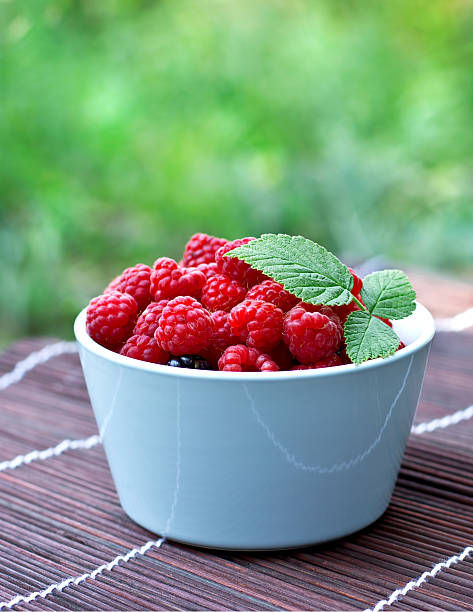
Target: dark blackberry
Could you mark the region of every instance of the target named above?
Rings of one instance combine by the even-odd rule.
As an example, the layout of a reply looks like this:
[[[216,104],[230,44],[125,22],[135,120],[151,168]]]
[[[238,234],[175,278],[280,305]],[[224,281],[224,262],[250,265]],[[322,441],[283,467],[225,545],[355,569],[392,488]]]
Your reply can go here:
[[[206,370],[211,370],[212,368],[208,361],[202,357],[198,355],[184,355],[173,357],[168,361],[166,365],[173,367],[193,369]]]

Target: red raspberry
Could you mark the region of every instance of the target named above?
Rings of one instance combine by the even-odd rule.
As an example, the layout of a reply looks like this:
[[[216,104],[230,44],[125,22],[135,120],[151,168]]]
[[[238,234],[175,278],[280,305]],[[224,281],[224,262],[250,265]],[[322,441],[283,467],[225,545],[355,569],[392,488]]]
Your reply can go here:
[[[273,304],[257,300],[245,300],[232,309],[229,316],[229,321],[234,333],[250,347],[268,351],[277,346],[281,340],[284,312]]]
[[[202,272],[205,276],[207,280],[213,276],[219,273],[217,265],[214,261],[210,263],[206,263],[200,264],[199,265],[195,267]]]
[[[93,340],[105,347],[112,350],[117,349],[131,334],[135,321],[138,309],[137,302],[131,295],[117,291],[110,291],[110,292],[92,299],[87,309],[86,324],[86,328],[89,335]]]
[[[219,370],[224,371],[244,372],[269,371],[279,371],[278,365],[271,359],[269,355],[262,353],[256,349],[239,344],[228,347],[224,352],[218,363]]]
[[[285,312],[289,310],[298,303],[299,299],[285,290],[281,284],[271,279],[264,281],[261,283],[252,287],[248,292],[246,299],[259,300],[272,303]]]
[[[220,310],[229,311],[234,306],[239,303],[245,298],[246,290],[239,282],[231,279],[227,276],[222,274],[217,274],[209,279],[203,287],[201,297],[201,304],[211,311]]]
[[[211,317],[214,325],[214,330],[212,338],[212,346],[219,350],[221,353],[229,346],[239,343],[239,338],[233,334],[233,330],[228,319],[229,313],[222,310],[219,310],[211,313]]]
[[[343,365],[347,364],[351,364],[352,362],[348,355],[346,351],[346,346],[347,345],[343,344],[341,349],[338,351],[341,361]]]
[[[163,310],[170,300],[162,300],[158,302],[153,302],[149,304],[140,316],[137,321],[133,331],[133,335],[145,335],[150,337],[154,337],[154,333],[156,329]]]
[[[228,319],[229,313],[222,310],[219,310],[211,313],[211,317],[213,322],[213,333],[209,348],[205,351],[203,355],[211,364],[216,365],[224,350],[229,346],[240,343],[240,339],[234,335]]]
[[[318,306],[300,303],[287,313],[284,320],[284,327],[283,338],[291,352],[300,363],[305,364],[314,363],[328,356],[339,349],[342,341],[343,333],[339,318],[330,307]]]
[[[132,295],[135,299],[140,310],[144,309],[151,301],[150,290],[150,278],[152,270],[149,266],[139,263],[133,267],[127,268],[109,284],[103,293],[107,293],[113,290],[117,290]]]
[[[206,281],[205,275],[199,270],[195,268],[185,268],[179,267],[175,261],[169,258],[163,257],[156,260],[154,264],[154,269],[151,274],[151,283],[150,292],[156,302],[165,299],[171,299],[178,296],[183,295],[198,297]]]
[[[352,294],[358,296],[363,286],[363,282],[361,278],[357,275],[353,269],[349,267],[350,274],[352,275],[353,279],[353,287],[351,291]]]
[[[199,302],[190,296],[181,296],[173,299],[164,308],[155,333],[155,337],[161,348],[176,356],[183,355],[197,355],[209,347],[213,332],[213,323],[209,312],[203,308]]]
[[[146,335],[132,335],[127,341],[120,351],[120,354],[135,359],[153,363],[166,364],[169,359],[169,354],[161,349],[155,339]]]
[[[343,361],[342,360],[337,353],[335,353],[317,362],[309,364],[297,365],[292,367],[291,370],[299,370],[316,369],[329,367],[343,365]]]
[[[249,287],[261,282],[267,278],[262,272],[253,269],[245,262],[236,258],[223,256],[228,252],[233,249],[246,244],[256,238],[248,237],[228,242],[216,251],[215,260],[220,272],[239,282],[243,285]]]
[[[219,238],[202,233],[197,233],[192,236],[186,245],[183,257],[183,266],[189,267],[196,266],[200,264],[210,263],[215,261],[215,254],[218,249],[227,243],[227,239]]]
[[[343,326],[344,325],[350,313],[356,311],[360,310],[360,308],[356,302],[354,300],[348,304],[340,306],[332,306],[333,310],[339,318]],[[359,294],[355,296],[361,301],[361,297]]]
[[[276,362],[280,370],[289,370],[295,365],[295,361],[291,353],[286,345],[282,342],[277,346],[268,352],[268,354],[272,360]]]

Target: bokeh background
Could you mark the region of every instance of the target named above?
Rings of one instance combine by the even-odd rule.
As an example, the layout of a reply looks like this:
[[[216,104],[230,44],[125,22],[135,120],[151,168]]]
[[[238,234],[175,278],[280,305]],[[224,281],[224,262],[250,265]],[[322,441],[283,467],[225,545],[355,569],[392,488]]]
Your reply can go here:
[[[235,0],[0,0],[0,70],[0,345],[28,333],[70,337],[73,317],[79,309],[124,267],[165,255],[178,258],[189,235],[199,230],[231,238],[270,232],[299,233],[320,242],[352,262],[381,254],[400,265],[425,267],[473,278],[473,3],[465,0],[319,0],[315,1]]]

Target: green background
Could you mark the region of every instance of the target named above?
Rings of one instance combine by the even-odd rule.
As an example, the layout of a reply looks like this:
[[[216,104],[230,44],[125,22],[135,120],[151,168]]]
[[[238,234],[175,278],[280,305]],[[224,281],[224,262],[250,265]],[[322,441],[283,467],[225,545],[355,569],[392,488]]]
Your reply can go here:
[[[200,230],[231,238],[270,232],[299,233],[320,242],[351,262],[382,253],[399,264],[426,266],[468,276],[473,275],[473,3],[464,0],[320,1],[207,0],[158,2],[142,0],[1,0],[0,5],[0,283],[0,344],[31,333],[70,336],[73,316],[111,277],[138,261],[149,263],[163,254],[178,258],[189,235]]]

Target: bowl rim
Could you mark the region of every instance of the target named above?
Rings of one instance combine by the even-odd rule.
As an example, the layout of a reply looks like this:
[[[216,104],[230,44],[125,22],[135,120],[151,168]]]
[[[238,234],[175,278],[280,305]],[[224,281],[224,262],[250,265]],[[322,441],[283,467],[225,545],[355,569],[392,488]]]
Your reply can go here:
[[[112,363],[131,369],[174,377],[183,378],[194,378],[219,381],[230,380],[234,382],[250,381],[254,382],[258,380],[262,382],[301,379],[342,375],[351,372],[359,372],[388,365],[394,362],[414,354],[430,343],[435,333],[435,321],[429,310],[416,300],[416,309],[411,316],[416,316],[422,323],[422,331],[416,339],[404,348],[386,358],[378,358],[358,364],[350,364],[310,370],[283,371],[271,372],[226,372],[211,370],[197,370],[173,368],[165,365],[149,363],[118,354],[96,343],[88,334],[86,330],[86,316],[87,306],[77,316],[74,323],[74,332],[79,345],[96,355]]]

